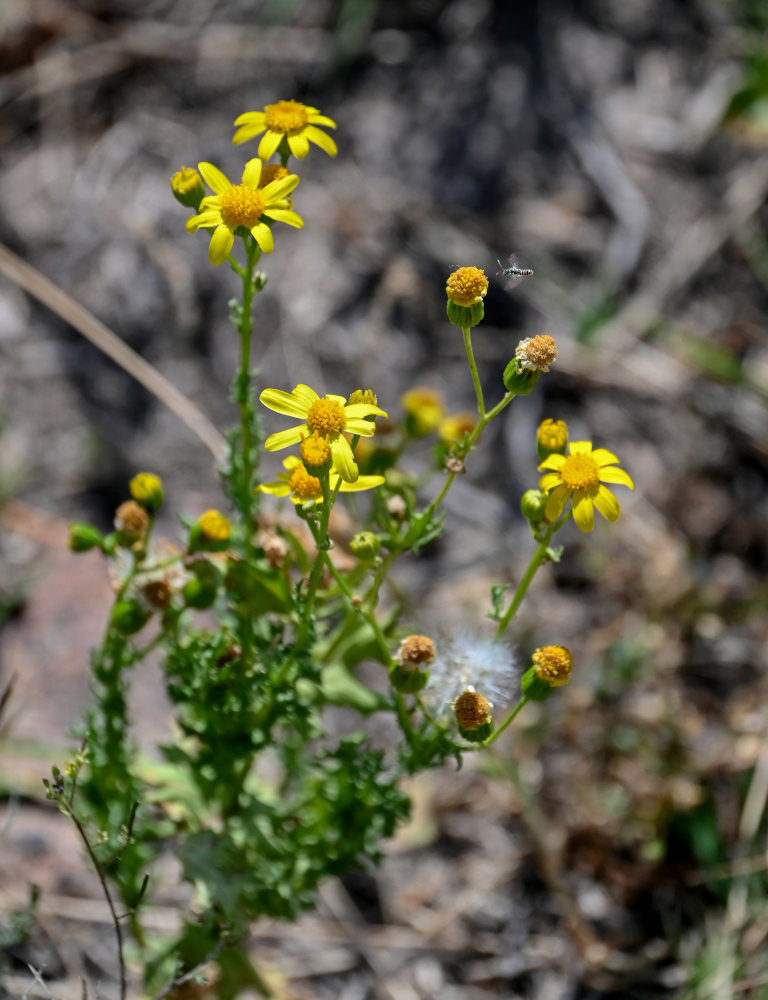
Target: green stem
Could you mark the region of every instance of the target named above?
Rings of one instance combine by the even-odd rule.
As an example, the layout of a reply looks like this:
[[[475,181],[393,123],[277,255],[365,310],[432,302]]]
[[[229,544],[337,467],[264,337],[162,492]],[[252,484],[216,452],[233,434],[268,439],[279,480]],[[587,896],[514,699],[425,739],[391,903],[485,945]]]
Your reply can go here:
[[[471,329],[467,327],[462,328],[464,344],[476,393],[478,413],[481,419],[485,417],[485,407],[482,388],[474,356],[471,340]]]
[[[353,601],[353,595],[345,580],[326,553],[326,563],[335,580],[349,602],[350,606],[362,616],[374,633],[385,663],[390,664],[391,656],[386,638],[372,611],[367,610],[362,602],[359,606]]]
[[[537,548],[525,572],[516,589],[508,608],[499,621],[495,637],[501,637],[516,613],[536,573],[542,564],[548,560],[547,550],[553,536],[570,516],[570,512],[549,527]]]
[[[529,700],[527,696],[523,695],[515,706],[501,724],[480,746],[487,747],[491,745],[511,723],[516,717]]]
[[[254,290],[254,269],[260,255],[260,250],[254,241],[246,241],[247,261],[245,269],[241,270],[242,282],[242,304],[238,329],[240,336],[240,361],[237,382],[237,402],[240,414],[242,467],[240,489],[235,492],[239,494],[241,512],[245,518],[246,532],[246,546],[249,546],[253,530],[252,508],[253,504],[253,476],[254,472],[252,430],[252,402],[250,392],[251,371],[252,305]]]

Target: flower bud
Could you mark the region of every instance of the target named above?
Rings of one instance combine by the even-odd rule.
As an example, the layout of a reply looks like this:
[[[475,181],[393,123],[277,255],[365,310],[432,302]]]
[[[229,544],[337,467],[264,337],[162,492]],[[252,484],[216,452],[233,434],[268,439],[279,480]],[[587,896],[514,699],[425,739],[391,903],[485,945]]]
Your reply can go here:
[[[104,540],[104,535],[93,526],[84,522],[74,522],[69,525],[68,532],[68,546],[71,551],[78,553],[88,551],[95,547],[103,548]]]
[[[490,736],[493,730],[493,721],[491,711],[491,703],[470,686],[456,699],[451,704],[460,734],[465,739],[471,742],[482,742]]]
[[[163,501],[163,487],[162,480],[156,474],[145,472],[140,472],[130,482],[129,487],[132,498],[150,514],[156,513]]]
[[[420,437],[430,434],[440,425],[444,414],[443,397],[435,390],[421,386],[412,389],[402,395],[401,402],[405,416],[404,427],[406,433],[412,437]]]
[[[397,654],[390,668],[389,673],[390,680],[394,688],[401,693],[417,693],[425,687],[429,676],[427,668],[437,656],[434,642],[430,637],[422,635],[411,635],[402,640]]]
[[[523,693],[531,700],[542,701],[549,697],[555,688],[567,684],[572,670],[572,655],[566,647],[558,646],[545,646],[536,650],[532,656],[532,665],[524,674],[521,683]]]
[[[111,619],[112,624],[117,631],[123,635],[132,635],[139,631],[147,623],[152,613],[136,599],[119,600],[113,607]]]
[[[189,567],[194,577],[186,583],[182,591],[186,606],[197,609],[205,609],[211,606],[215,600],[222,579],[219,570],[211,563],[201,558]]]
[[[537,489],[532,488],[526,491],[521,497],[520,506],[522,514],[532,525],[536,525],[543,519],[547,501],[548,495]]]
[[[357,558],[363,561],[371,561],[378,555],[381,547],[381,543],[378,537],[374,532],[368,531],[364,531],[356,534],[350,541],[349,546],[351,553]]]
[[[198,211],[200,203],[205,195],[205,188],[201,177],[195,169],[183,166],[171,177],[171,189],[175,198],[183,205]]]
[[[189,552],[201,551],[223,551],[228,547],[232,525],[226,516],[216,509],[209,509],[202,514],[190,529],[188,548]]]
[[[563,420],[554,421],[550,417],[541,422],[537,430],[537,449],[539,460],[543,461],[552,453],[565,454],[568,438],[567,424]]]

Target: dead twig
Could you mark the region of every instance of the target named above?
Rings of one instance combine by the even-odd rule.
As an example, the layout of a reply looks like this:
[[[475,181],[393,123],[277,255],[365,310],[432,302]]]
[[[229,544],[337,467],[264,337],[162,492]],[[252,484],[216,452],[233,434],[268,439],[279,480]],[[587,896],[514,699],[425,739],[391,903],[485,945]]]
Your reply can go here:
[[[225,439],[203,413],[165,377],[121,340],[115,333],[36,269],[24,261],[0,243],[0,272],[64,320],[122,368],[180,418],[185,425],[206,445],[218,463],[222,461],[225,451]]]

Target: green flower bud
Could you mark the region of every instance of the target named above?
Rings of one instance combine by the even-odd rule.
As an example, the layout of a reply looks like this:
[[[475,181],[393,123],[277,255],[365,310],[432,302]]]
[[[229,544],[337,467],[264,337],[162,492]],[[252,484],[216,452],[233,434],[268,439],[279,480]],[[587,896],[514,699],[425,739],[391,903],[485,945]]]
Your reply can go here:
[[[468,687],[461,695],[452,702],[451,706],[453,710],[459,732],[462,737],[470,742],[482,742],[490,736],[493,730],[493,721],[490,703],[472,687]]]
[[[389,668],[389,677],[393,687],[397,692],[412,694],[417,693],[425,687],[429,676],[428,671],[422,671],[416,668],[406,667],[395,661]]]
[[[195,169],[183,166],[171,177],[171,189],[175,198],[183,205],[198,211],[200,203],[205,195],[205,188],[201,177]]]
[[[104,536],[100,531],[90,524],[83,522],[74,522],[69,525],[68,533],[68,545],[71,551],[76,552],[84,552],[96,547],[102,548],[104,541]]]
[[[163,501],[163,486],[161,478],[152,473],[140,472],[130,482],[129,487],[132,498],[151,514],[156,513]]]
[[[350,550],[355,557],[364,561],[372,561],[379,553],[381,546],[380,540],[376,534],[370,531],[364,531],[356,534],[350,541]]]
[[[116,630],[123,635],[131,635],[137,633],[147,622],[151,616],[149,611],[138,601],[134,599],[117,601],[112,611],[111,621]]]
[[[461,306],[452,299],[448,299],[447,304],[447,315],[450,322],[454,325],[462,329],[479,325],[482,321],[484,317],[484,305],[482,301],[477,302],[469,306]]]
[[[528,490],[522,495],[520,503],[521,512],[526,519],[533,524],[537,524],[543,519],[547,501],[548,495],[537,489],[533,488]]]
[[[540,376],[540,372],[528,369],[518,370],[517,360],[513,359],[508,363],[505,369],[503,377],[503,382],[508,391],[516,396],[526,395],[530,393],[538,382]]]
[[[191,569],[194,575],[192,579],[187,582],[182,591],[185,602],[187,606],[198,609],[205,609],[211,606],[215,600],[222,578],[220,571],[208,561],[201,560],[194,563]]]

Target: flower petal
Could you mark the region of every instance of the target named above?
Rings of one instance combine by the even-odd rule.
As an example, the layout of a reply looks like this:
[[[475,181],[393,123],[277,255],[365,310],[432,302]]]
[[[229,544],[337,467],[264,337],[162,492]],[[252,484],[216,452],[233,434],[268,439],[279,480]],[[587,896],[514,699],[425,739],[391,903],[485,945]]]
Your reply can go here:
[[[234,242],[234,235],[228,227],[222,224],[216,227],[211,237],[209,245],[208,254],[210,262],[215,265],[219,265],[225,261],[232,249]]]
[[[274,153],[280,144],[283,137],[281,133],[269,131],[268,130],[259,143],[258,152],[258,156],[264,161],[268,160]]]
[[[330,118],[321,114],[314,113],[314,111],[310,111],[307,118],[308,122],[313,125],[322,125],[331,128],[336,129],[336,123]]]
[[[619,463],[620,459],[608,450],[603,448],[593,450],[592,457],[597,462],[598,466],[602,466]]]
[[[305,127],[303,134],[309,141],[313,142],[326,152],[329,156],[336,156],[338,151],[336,143],[329,135],[313,125],[309,125]]]
[[[546,469],[559,470],[565,462],[567,458],[563,455],[558,453],[552,453],[539,464],[538,468],[539,470]]]
[[[308,436],[308,429],[306,424],[302,424],[290,429],[274,433],[267,438],[264,446],[267,451],[276,451],[300,442],[303,436]]]
[[[340,487],[340,492],[357,492],[366,490],[380,486],[385,482],[385,477],[378,475],[362,475],[353,483],[346,482],[342,480]],[[330,482],[331,489],[335,488],[334,476],[331,473]]]
[[[221,224],[221,216],[220,212],[213,210],[206,210],[188,219],[185,225],[188,232],[192,233],[196,232],[199,228],[209,228],[217,226]]]
[[[267,254],[271,254],[274,247],[274,239],[270,227],[263,223],[258,223],[249,229],[251,233],[262,251]]]
[[[387,417],[389,415],[377,406],[369,403],[354,403],[346,406],[345,411],[347,418],[357,418],[372,415]]]
[[[297,384],[292,391],[293,396],[305,402],[307,410],[311,404],[320,398],[317,392],[309,386],[305,384]]]
[[[571,489],[563,484],[554,489],[549,495],[545,509],[545,516],[549,522],[556,522],[561,515],[571,494]]]
[[[262,391],[259,398],[261,403],[268,408],[276,412],[303,420],[306,420],[307,413],[309,404],[303,394],[299,394],[297,390],[308,387],[297,386],[292,394],[278,389],[268,388]]]
[[[262,169],[262,161],[255,156],[247,162],[243,171],[242,178],[242,182],[250,187],[257,188],[260,180]]]
[[[603,516],[610,521],[616,521],[620,515],[620,506],[618,501],[614,495],[604,486],[600,486],[593,497],[594,505]]]
[[[358,467],[355,462],[350,444],[343,435],[339,434],[335,441],[331,441],[331,450],[334,468],[345,482],[349,483],[353,483],[358,479],[359,475]]]
[[[255,491],[270,495],[282,497],[291,494],[291,486],[286,482],[278,482],[280,481],[267,484],[260,484],[257,486]]]
[[[594,514],[593,499],[588,490],[575,490],[573,496],[572,510],[574,520],[578,529],[583,532],[589,532],[593,530],[594,524]]]
[[[539,491],[547,492],[562,484],[561,476],[556,472],[549,472],[539,480]]]
[[[371,421],[366,420],[359,418],[351,418],[347,417],[345,427],[345,431],[352,434],[365,437],[373,436],[375,432],[375,424]]]
[[[569,443],[569,451],[571,455],[581,454],[582,455],[590,455],[592,452],[592,443],[589,441],[573,441]]]
[[[286,137],[290,149],[293,155],[299,159],[303,159],[307,156],[309,149],[309,143],[304,133]]]
[[[262,131],[265,125],[266,114],[263,112],[246,112],[237,117],[233,124],[234,126],[249,125],[257,126],[258,125],[262,125]]]
[[[620,484],[628,487],[633,490],[634,484],[631,478],[623,469],[612,467],[601,467],[599,475],[600,481],[615,484]]]
[[[283,209],[271,209],[267,208],[263,213],[266,217],[300,229],[304,227],[304,220],[295,212]]]
[[[233,144],[238,145],[259,135],[265,130],[265,124],[259,125],[244,125],[236,130],[233,136]]]
[[[232,187],[233,185],[221,171],[211,163],[205,162],[199,162],[198,167],[199,171],[205,181],[208,185],[217,195],[221,195]]]
[[[300,179],[297,174],[292,174],[286,177],[272,181],[264,186],[262,190],[264,196],[268,204],[271,205],[287,196],[298,184]]]

